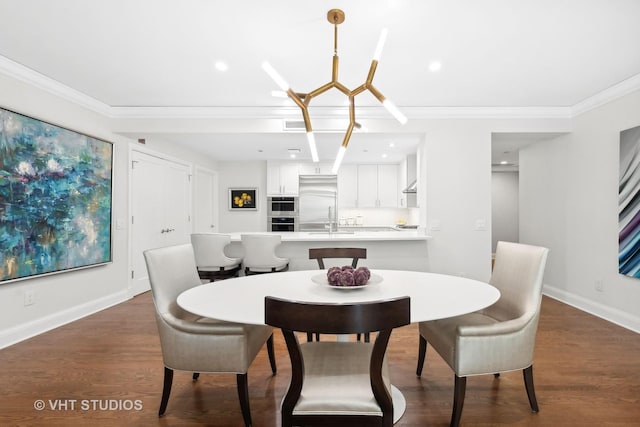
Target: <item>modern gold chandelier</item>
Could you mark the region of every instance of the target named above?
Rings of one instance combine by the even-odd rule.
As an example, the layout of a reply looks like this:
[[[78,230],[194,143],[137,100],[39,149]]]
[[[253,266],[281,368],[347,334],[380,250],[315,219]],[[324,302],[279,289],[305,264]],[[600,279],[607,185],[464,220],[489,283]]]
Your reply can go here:
[[[319,95],[333,88],[337,89],[348,97],[349,113],[349,123],[342,144],[339,149],[331,173],[337,173],[343,158],[354,128],[362,127],[355,119],[355,106],[354,97],[368,90],[401,124],[407,123],[407,118],[398,110],[396,106],[383,96],[381,92],[373,86],[372,82],[387,35],[387,28],[383,29],[374,54],[365,82],[352,91],[338,81],[338,68],[339,60],[337,52],[337,45],[338,25],[345,21],[345,13],[339,9],[331,9],[327,14],[327,20],[334,25],[334,50],[331,81],[308,93],[302,93],[294,92],[289,85],[267,61],[263,62],[262,67],[282,90],[286,92],[287,96],[301,109],[313,162],[319,162],[317,150],[308,108],[310,101]]]

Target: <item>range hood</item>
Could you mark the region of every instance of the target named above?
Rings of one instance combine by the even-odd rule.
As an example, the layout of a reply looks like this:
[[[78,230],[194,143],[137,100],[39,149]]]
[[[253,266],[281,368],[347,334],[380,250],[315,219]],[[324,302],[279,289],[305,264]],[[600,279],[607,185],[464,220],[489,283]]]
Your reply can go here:
[[[417,180],[413,180],[403,191],[402,189],[402,193],[407,194],[416,194],[417,192]]]

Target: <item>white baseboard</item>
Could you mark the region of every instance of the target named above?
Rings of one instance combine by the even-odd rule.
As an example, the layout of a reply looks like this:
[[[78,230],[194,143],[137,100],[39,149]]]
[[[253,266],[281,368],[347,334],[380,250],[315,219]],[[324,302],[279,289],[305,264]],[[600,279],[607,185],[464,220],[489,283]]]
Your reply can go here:
[[[620,326],[640,334],[640,316],[630,314],[622,311],[571,293],[564,290],[547,285],[544,285],[543,290],[544,294],[552,298],[572,306]]]
[[[130,299],[129,291],[125,290],[64,310],[0,332],[0,349],[4,348],[61,326],[69,323]]]

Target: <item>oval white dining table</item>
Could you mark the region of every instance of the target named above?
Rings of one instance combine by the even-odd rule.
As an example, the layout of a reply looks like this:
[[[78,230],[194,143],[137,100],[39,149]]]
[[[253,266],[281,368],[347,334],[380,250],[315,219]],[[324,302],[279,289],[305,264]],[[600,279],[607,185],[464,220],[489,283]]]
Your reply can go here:
[[[326,274],[326,270],[306,270],[254,275],[234,278],[194,287],[180,294],[176,302],[180,307],[196,315],[233,322],[263,325],[264,321],[264,296],[273,296],[296,301],[326,303],[357,303],[406,296],[411,298],[411,323],[451,317],[479,310],[496,302],[500,296],[499,290],[487,283],[467,278],[433,273],[395,270],[372,270],[372,276],[376,282],[359,289],[339,289],[320,284]],[[394,404],[394,423],[398,421],[406,409],[406,402],[403,395],[396,387],[392,385],[392,396]]]
[[[357,289],[338,289],[317,283],[311,278],[325,275],[326,271],[320,270],[306,270],[254,275],[228,279],[198,286],[188,290],[179,295],[177,302],[180,307],[196,315],[233,322],[264,325],[264,299],[266,295],[304,302],[345,303],[372,301],[409,295],[411,299],[411,323],[456,316],[479,310],[493,304],[500,296],[499,290],[487,283],[467,278],[433,273],[395,270],[371,270],[372,274],[380,277],[382,281]]]

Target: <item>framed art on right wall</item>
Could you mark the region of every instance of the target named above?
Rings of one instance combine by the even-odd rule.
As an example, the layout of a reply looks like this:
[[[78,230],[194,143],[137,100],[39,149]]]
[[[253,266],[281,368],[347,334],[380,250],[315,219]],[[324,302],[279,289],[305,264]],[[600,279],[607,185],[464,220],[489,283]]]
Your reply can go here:
[[[619,249],[618,253],[619,273],[629,276],[640,278],[640,126],[620,132],[619,183],[619,204],[618,208],[619,216]]]

